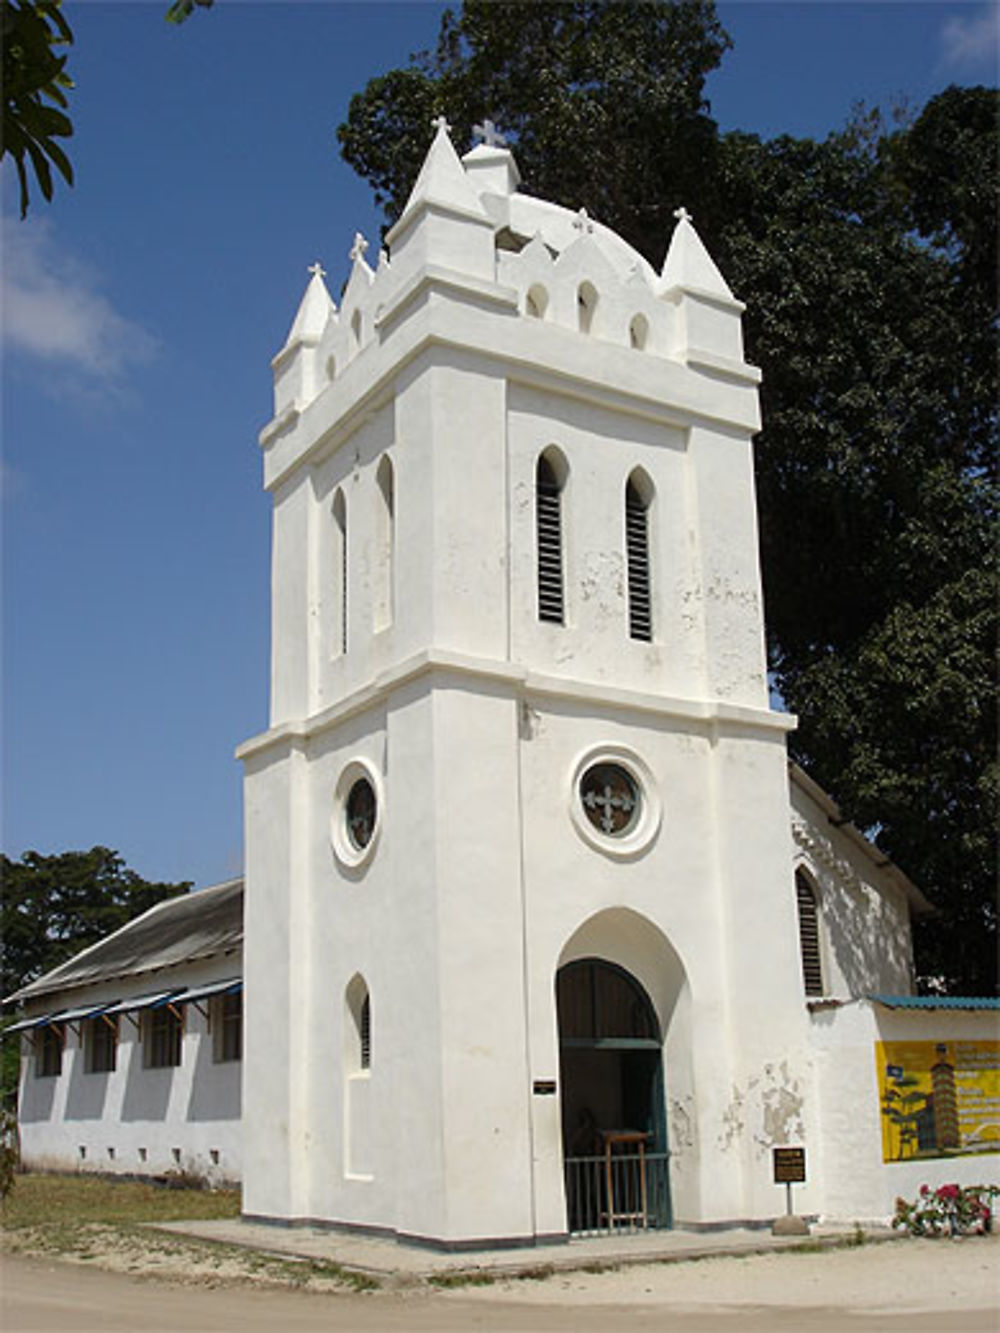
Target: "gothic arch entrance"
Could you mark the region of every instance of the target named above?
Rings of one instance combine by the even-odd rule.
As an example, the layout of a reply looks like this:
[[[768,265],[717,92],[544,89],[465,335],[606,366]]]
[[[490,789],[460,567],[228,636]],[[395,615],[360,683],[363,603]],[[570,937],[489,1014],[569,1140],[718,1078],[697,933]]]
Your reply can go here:
[[[568,1225],[571,1233],[671,1226],[663,1069],[663,1038],[652,1002],[642,984],[623,967],[600,957],[584,957],[565,964],[556,975],[556,992],[559,1038],[561,1105]]]

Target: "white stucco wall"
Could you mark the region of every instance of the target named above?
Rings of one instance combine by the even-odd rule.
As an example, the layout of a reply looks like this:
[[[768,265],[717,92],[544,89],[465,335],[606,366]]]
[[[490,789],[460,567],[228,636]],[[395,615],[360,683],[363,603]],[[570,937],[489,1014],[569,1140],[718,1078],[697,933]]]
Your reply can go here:
[[[158,1175],[171,1170],[189,1170],[213,1182],[238,1181],[242,1173],[241,1114],[241,1060],[217,1062],[210,1024],[193,1004],[183,1005],[184,1023],[180,1066],[169,1068],[145,1068],[139,1013],[119,1015],[115,1069],[107,1073],[86,1072],[82,1024],[66,1025],[60,1075],[39,1077],[31,1033],[21,1035],[22,1062],[19,1108],[22,1159],[28,1168],[91,1171],[115,1174]],[[134,979],[130,988],[119,982],[97,984],[51,995],[35,1005],[42,1013],[110,1002],[178,986],[192,987],[240,976],[240,956],[231,955]]]
[[[892,1216],[897,1195],[912,1201],[924,1183],[933,1189],[944,1183],[1000,1185],[1000,1152],[883,1162],[880,1102],[875,1049],[876,1042],[997,1042],[1000,1038],[1000,1017],[995,1011],[891,1010],[862,1000],[840,1006],[820,1009],[812,1014],[811,1037],[815,1057],[822,1128],[821,1152],[814,1168],[819,1179],[822,1217],[839,1221],[888,1221]]]

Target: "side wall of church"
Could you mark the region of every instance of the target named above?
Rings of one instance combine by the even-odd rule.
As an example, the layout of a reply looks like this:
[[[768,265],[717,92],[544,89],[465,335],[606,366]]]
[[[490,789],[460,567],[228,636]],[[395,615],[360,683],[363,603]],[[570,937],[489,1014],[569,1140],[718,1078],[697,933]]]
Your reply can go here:
[[[814,1165],[821,1189],[823,1217],[841,1222],[884,1222],[893,1215],[897,1196],[913,1202],[922,1186],[996,1184],[1000,1181],[1000,1125],[997,1113],[996,1081],[1000,1031],[996,1011],[891,1009],[860,1000],[814,1012],[810,1029],[817,1067],[822,1129],[821,1152]],[[885,1137],[880,1106],[886,1090],[879,1084],[878,1044],[889,1043],[890,1059],[912,1057],[916,1068],[924,1068],[935,1058],[925,1053],[942,1048],[958,1067],[959,1096],[969,1105],[970,1118],[959,1123],[974,1134],[962,1149],[936,1153],[913,1141],[900,1155],[899,1123],[890,1122]],[[915,1080],[918,1106],[930,1088],[929,1080]],[[902,1065],[899,1076],[913,1075],[914,1069]],[[979,1113],[972,1110],[977,1084]]]
[[[795,781],[790,782],[795,869],[805,874],[816,900],[819,925],[820,960],[824,995],[843,998],[875,994],[907,995],[913,992],[913,961],[909,903],[898,876],[890,869],[877,867],[871,855],[839,827],[836,818]]]

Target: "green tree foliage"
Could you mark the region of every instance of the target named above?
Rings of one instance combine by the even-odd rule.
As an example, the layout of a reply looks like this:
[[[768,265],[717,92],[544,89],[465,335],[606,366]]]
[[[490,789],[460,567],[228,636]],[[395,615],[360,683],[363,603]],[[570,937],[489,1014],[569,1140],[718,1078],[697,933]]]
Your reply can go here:
[[[2,931],[0,982],[4,996],[62,963],[72,955],[106,936],[161,900],[190,890],[190,883],[155,883],[146,881],[127,867],[118,853],[99,846],[86,851],[71,851],[47,856],[27,850],[17,862],[0,853],[3,892],[0,920]]]
[[[19,180],[21,217],[26,216],[29,205],[29,163],[45,200],[53,199],[53,166],[71,186],[74,178],[71,164],[56,139],[71,136],[74,130],[67,114],[66,91],[74,86],[65,69],[67,58],[59,49],[72,43],[72,33],[61,11],[60,0],[2,0],[0,7],[4,111],[0,159],[9,152],[15,164]]]
[[[66,69],[68,55],[60,51],[73,43],[73,33],[61,9],[62,0],[0,0],[0,39],[3,48],[2,65],[4,108],[0,160],[9,152],[15,164],[19,181],[21,218],[26,216],[30,205],[29,164],[44,198],[50,202],[54,194],[53,166],[70,186],[74,181],[73,168],[63,148],[54,140],[73,136],[66,92],[75,86]],[[198,7],[210,8],[215,0],[174,0],[164,15],[169,23],[182,24]]]
[[[674,5],[643,3],[612,5],[600,0],[579,0],[571,4],[496,4],[486,0],[468,0],[458,17],[446,11],[436,51],[416,56],[411,67],[376,78],[352,100],[347,121],[337,131],[345,160],[374,186],[378,203],[394,218],[401,211],[432,134],[431,119],[438,111],[447,114],[457,143],[469,142],[473,125],[485,115],[501,118],[504,130],[516,140],[519,165],[532,190],[574,208],[583,205],[642,249],[662,247],[671,209],[695,194],[696,184],[714,154],[718,130],[708,115],[702,85],[730,44],[708,0],[690,0]]]
[[[400,213],[431,137],[431,117],[445,113],[461,146],[475,122],[489,115],[508,133],[530,192],[589,212],[618,231],[659,267],[679,204],[685,204],[734,289],[746,302],[747,355],[762,368],[764,425],[755,448],[770,662],[776,686],[801,721],[791,749],[859,825],[918,882],[940,911],[918,932],[918,967],[926,983],[982,994],[996,987],[994,647],[997,639],[996,492],[997,93],[983,88],[947,89],[910,122],[892,127],[870,112],[824,142],[717,132],[703,95],[704,80],[730,44],[708,1],[623,5],[604,0],[528,5],[470,1],[443,20],[437,48],[374,80],[354,98],[338,134],[344,158],[371,183],[390,223]]]

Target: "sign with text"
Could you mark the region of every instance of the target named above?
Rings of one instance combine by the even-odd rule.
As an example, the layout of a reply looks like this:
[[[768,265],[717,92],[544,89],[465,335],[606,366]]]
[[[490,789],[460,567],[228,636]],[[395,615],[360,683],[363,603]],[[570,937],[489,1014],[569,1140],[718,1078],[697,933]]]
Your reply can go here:
[[[875,1046],[881,1114],[883,1161],[888,1162],[1000,1152],[1000,1041],[878,1041]]]
[[[773,1156],[774,1184],[787,1184],[804,1183],[806,1179],[805,1147],[777,1147],[772,1150]]]

